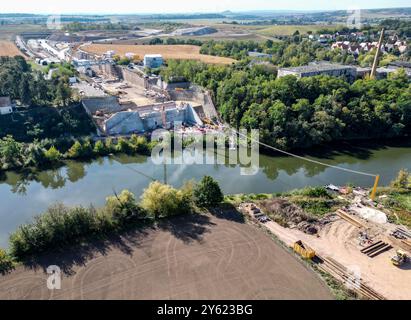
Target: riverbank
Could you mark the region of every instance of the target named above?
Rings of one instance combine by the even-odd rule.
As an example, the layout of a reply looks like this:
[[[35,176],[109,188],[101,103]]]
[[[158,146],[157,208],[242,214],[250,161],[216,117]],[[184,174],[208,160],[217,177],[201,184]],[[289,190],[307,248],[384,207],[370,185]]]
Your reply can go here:
[[[67,160],[90,160],[95,158],[112,154],[119,154],[123,153],[131,155],[149,155],[156,142],[149,142],[145,136],[132,135],[127,139],[123,137],[113,139],[109,138],[103,141],[99,140],[95,142],[88,138],[80,140],[71,139],[49,140],[36,141],[31,143],[24,143],[16,141],[12,136],[7,136],[0,140],[0,174],[4,174],[5,171],[15,170],[16,171],[53,168],[60,166]]]
[[[337,170],[320,166],[290,157],[271,157],[260,155],[258,172],[251,176],[241,175],[241,165],[184,165],[174,164],[165,166],[153,164],[151,157],[136,155],[119,154],[97,158],[91,161],[64,160],[64,165],[45,170],[25,170],[21,172],[7,171],[0,180],[0,194],[2,201],[2,208],[0,208],[0,247],[7,247],[9,235],[21,225],[30,221],[38,214],[47,210],[50,204],[61,203],[67,206],[104,206],[106,197],[113,195],[113,190],[119,192],[125,188],[139,197],[152,180],[165,181],[177,188],[181,187],[185,181],[195,180],[199,181],[205,175],[211,176],[219,182],[224,194],[281,193],[310,186],[321,186],[332,184],[343,186],[351,183],[358,186],[370,188],[374,182],[373,178],[347,173],[342,174]],[[350,169],[381,174],[380,185],[388,185],[402,167],[411,170],[411,148],[388,147],[369,151],[365,157],[344,153],[336,154],[329,158],[312,158],[314,159]]]

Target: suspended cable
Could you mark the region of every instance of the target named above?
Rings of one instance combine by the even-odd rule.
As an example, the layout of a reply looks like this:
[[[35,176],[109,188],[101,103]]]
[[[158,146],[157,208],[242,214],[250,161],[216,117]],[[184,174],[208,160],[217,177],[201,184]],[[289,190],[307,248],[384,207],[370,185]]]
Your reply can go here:
[[[239,135],[249,139],[252,141],[257,143],[265,147],[273,150],[287,155],[293,157],[306,161],[320,165],[339,170],[356,174],[373,177],[378,177],[376,176],[378,175],[365,172],[350,169],[325,163],[312,159],[294,154],[277,148],[262,142],[258,140],[256,140],[234,129],[231,129],[234,131]]]

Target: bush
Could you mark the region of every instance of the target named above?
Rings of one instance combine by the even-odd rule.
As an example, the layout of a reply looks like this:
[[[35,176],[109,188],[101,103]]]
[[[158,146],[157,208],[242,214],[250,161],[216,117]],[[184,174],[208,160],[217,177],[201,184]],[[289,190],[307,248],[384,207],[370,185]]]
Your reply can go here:
[[[10,251],[12,255],[20,259],[30,255],[43,252],[51,248],[60,247],[64,245],[71,244],[80,240],[85,236],[91,235],[98,231],[98,224],[93,210],[80,207],[70,209],[61,204],[50,207],[44,214],[37,216],[32,224],[24,225],[20,226],[17,231],[10,236]]]
[[[108,149],[104,143],[100,140],[95,143],[93,151],[96,155],[100,155],[101,156],[109,154]]]
[[[93,156],[93,148],[90,141],[86,140],[85,142],[81,143],[80,141],[76,141],[68,151],[67,154],[68,157],[74,159],[88,158]]]
[[[145,189],[141,199],[141,207],[156,219],[190,212],[192,208],[192,189],[188,186],[179,190],[178,190],[168,185],[163,184],[157,181],[151,183],[147,189]]]
[[[401,170],[400,170],[396,178],[396,179],[391,182],[391,187],[399,189],[411,189],[411,175],[408,171],[407,169],[403,169]]]
[[[201,207],[205,207],[216,206],[224,200],[224,196],[218,184],[213,178],[209,176],[205,176],[200,182],[194,189],[194,200],[196,204]]]
[[[44,153],[45,158],[51,163],[53,163],[58,162],[61,158],[62,156],[60,152],[53,146],[46,151]]]
[[[134,195],[130,192],[124,189],[119,196],[108,197],[105,206],[98,210],[92,207],[88,208],[80,207],[69,208],[61,204],[58,204],[51,207],[43,214],[36,217],[33,223],[20,226],[10,237],[10,251],[13,256],[19,259],[23,259],[32,255],[44,252],[50,249],[62,247],[71,244],[78,243],[89,237],[106,234],[114,231],[123,229],[139,219],[145,219],[147,215],[143,209],[139,207],[135,200]]]
[[[330,196],[326,189],[323,187],[308,187],[303,189],[302,188],[301,195],[314,198],[330,198]]]
[[[133,153],[133,149],[131,145],[125,138],[121,137],[118,141],[116,147],[116,151],[122,153],[130,154]]]
[[[149,149],[148,143],[146,138],[143,136],[132,135],[130,139],[130,143],[134,151],[135,152],[139,154],[148,154],[150,150]]]
[[[14,266],[14,264],[12,258],[2,249],[0,249],[0,273],[2,274],[7,272],[11,270]]]
[[[106,138],[105,145],[106,148],[108,153],[111,153],[116,151],[116,146],[112,139],[113,138],[108,138],[107,140]]]
[[[105,209],[113,219],[116,224],[121,227],[122,226],[134,222],[138,220],[147,218],[145,211],[141,208],[140,208],[135,199],[134,194],[127,190],[123,190],[120,195],[116,196],[111,196],[106,199],[106,205]]]

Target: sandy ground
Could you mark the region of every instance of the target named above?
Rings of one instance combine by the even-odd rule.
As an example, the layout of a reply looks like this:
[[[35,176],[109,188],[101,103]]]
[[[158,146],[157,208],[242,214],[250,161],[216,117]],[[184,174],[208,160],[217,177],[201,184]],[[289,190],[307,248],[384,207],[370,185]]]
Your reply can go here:
[[[11,41],[4,41],[0,40],[0,56],[9,56],[13,57],[17,55],[24,56],[19,50],[15,44]]]
[[[139,86],[128,85],[130,87],[118,89],[119,85],[123,84],[125,83],[121,83],[115,82],[117,83],[106,83],[101,85],[106,91],[114,94],[119,96],[121,101],[130,101],[134,103],[139,106],[151,105],[157,102],[155,99],[148,97],[150,96],[145,96],[144,92],[144,88],[138,87]],[[118,93],[119,89],[123,94]]]
[[[274,222],[267,223],[266,227],[275,234],[285,243],[291,247],[296,240],[301,240],[310,246],[321,256],[330,257],[352,270],[360,270],[362,279],[366,282],[366,284],[388,299],[411,299],[411,265],[409,263],[402,268],[397,268],[391,264],[390,259],[395,253],[396,248],[392,249],[373,258],[372,259],[359,251],[363,248],[358,243],[358,235],[359,229],[342,219],[339,219],[324,227],[319,233],[319,237],[308,235],[296,229],[286,229]]]
[[[155,229],[148,229],[128,234],[105,245],[96,246],[92,249],[76,249],[63,254],[46,257],[31,267],[19,267],[8,275],[0,276],[0,299],[332,299],[330,291],[314,272],[305,267],[301,262],[258,229],[239,220],[238,215],[219,217],[200,215],[175,218]],[[48,290],[46,286],[47,275],[44,270],[50,264],[59,265],[64,271],[61,290]]]
[[[107,52],[107,51],[114,50],[116,54],[123,56],[127,53],[132,53],[138,56],[142,59],[146,54],[163,54],[164,59],[199,60],[206,63],[215,64],[230,64],[236,61],[234,59],[200,54],[200,47],[192,45],[141,45],[101,44],[92,44],[88,45],[82,46],[82,50],[92,53],[100,55]]]

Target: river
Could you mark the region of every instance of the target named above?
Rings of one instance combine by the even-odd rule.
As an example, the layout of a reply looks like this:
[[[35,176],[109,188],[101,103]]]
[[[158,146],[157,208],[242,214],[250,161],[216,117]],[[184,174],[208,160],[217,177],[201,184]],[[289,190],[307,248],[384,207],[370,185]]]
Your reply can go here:
[[[106,197],[127,188],[139,197],[152,179],[164,180],[165,173],[164,166],[154,165],[149,157],[139,156],[116,155],[87,162],[69,161],[63,167],[26,174],[13,172],[8,172],[0,176],[0,247],[7,247],[9,234],[20,225],[31,221],[34,216],[43,212],[52,204],[59,202],[69,205],[100,206],[104,203]],[[225,194],[246,193],[271,193],[284,191],[311,185],[340,184],[352,183],[369,188],[374,183],[373,178],[340,171],[289,157],[260,155],[259,172],[251,176],[242,176],[238,165],[167,165],[166,172],[167,182],[177,187],[181,186],[184,182],[192,179],[199,180],[205,175],[209,175],[217,179]],[[411,147],[391,146],[368,148],[359,147],[321,153],[321,157],[310,157],[317,160],[355,170],[364,171],[381,175],[380,185],[387,185],[401,168],[411,169]]]

